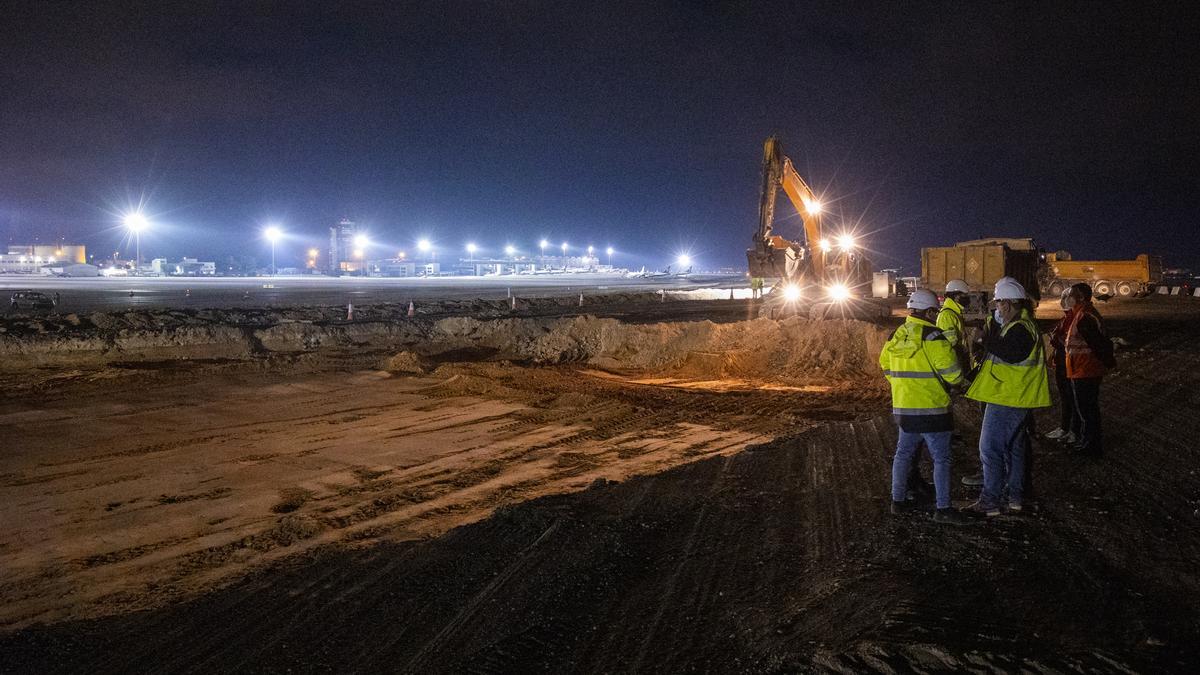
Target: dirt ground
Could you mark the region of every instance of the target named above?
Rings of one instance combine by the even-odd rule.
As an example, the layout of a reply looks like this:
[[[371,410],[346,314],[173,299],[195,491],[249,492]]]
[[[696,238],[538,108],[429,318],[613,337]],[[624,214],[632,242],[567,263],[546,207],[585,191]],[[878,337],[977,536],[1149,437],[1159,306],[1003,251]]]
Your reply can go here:
[[[0,400],[0,506],[0,670],[17,672],[265,670],[451,672],[693,670],[748,671],[824,670],[1118,672],[1189,671],[1200,655],[1200,458],[1195,443],[1200,387],[1200,303],[1177,297],[1101,305],[1123,347],[1103,395],[1109,453],[1100,461],[1078,458],[1039,438],[1036,442],[1036,499],[1031,513],[955,528],[935,525],[922,513],[897,517],[887,514],[890,450],[895,440],[887,393],[871,362],[887,327],[845,322],[748,322],[659,325],[583,320],[534,326],[512,353],[500,353],[494,324],[454,323],[436,329],[455,349],[297,357],[126,363],[29,374],[42,384]],[[965,402],[956,409],[963,443],[955,447],[955,478],[973,470],[979,411]],[[1041,430],[1056,427],[1053,409],[1038,417]],[[955,483],[961,504],[975,494]]]

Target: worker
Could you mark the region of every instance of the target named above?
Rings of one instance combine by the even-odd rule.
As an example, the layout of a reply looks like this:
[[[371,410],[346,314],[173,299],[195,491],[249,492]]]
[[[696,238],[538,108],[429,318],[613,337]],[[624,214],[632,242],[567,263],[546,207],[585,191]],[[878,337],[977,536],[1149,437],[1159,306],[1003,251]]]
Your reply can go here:
[[[1046,438],[1072,444],[1077,440],[1072,430],[1074,425],[1075,413],[1074,397],[1070,380],[1067,376],[1066,359],[1066,346],[1067,333],[1074,317],[1074,312],[1078,308],[1071,297],[1072,288],[1068,288],[1063,291],[1060,300],[1060,306],[1064,312],[1063,316],[1050,334],[1050,345],[1053,351],[1051,360],[1054,368],[1056,384],[1059,393],[1060,405],[1060,423],[1059,427],[1047,433]]]
[[[757,299],[761,298],[764,285],[764,278],[756,276],[751,278],[750,282],[750,286],[752,293],[752,299]]]
[[[1092,303],[1092,289],[1087,283],[1077,283],[1071,287],[1069,299],[1073,312],[1065,337],[1065,357],[1066,373],[1074,399],[1074,417],[1071,428],[1075,440],[1072,449],[1084,456],[1100,457],[1103,453],[1101,415],[1099,404],[1100,383],[1105,372],[1115,365],[1112,342],[1106,335],[1102,318]]]
[[[938,313],[936,323],[952,346],[965,372],[969,364],[969,350],[966,337],[966,329],[963,317],[964,307],[967,303],[968,294],[970,289],[966,282],[960,279],[953,279],[946,284],[944,298],[941,309]]]
[[[1006,483],[1009,512],[1022,512],[1026,478],[1026,462],[1029,445],[1028,432],[1032,410],[1050,405],[1044,348],[1040,332],[1033,318],[1033,306],[1022,285],[1015,281],[1005,279],[997,282],[994,290],[995,308],[991,322],[987,322],[983,338],[984,359],[967,393],[967,397],[985,404],[979,449],[983,473],[983,485],[979,500],[967,508],[969,512],[989,517],[1000,516],[1000,502]]]
[[[934,464],[933,474],[936,498],[935,522],[958,523],[963,519],[951,506],[951,463],[950,444],[953,427],[950,390],[962,381],[962,372],[949,341],[934,323],[939,307],[936,296],[930,291],[921,289],[913,292],[906,303],[910,313],[904,324],[897,329],[881,351],[879,363],[891,386],[893,410],[899,429],[897,446],[892,467],[892,513],[901,513],[911,508],[906,500],[910,465],[920,443],[924,441]]]

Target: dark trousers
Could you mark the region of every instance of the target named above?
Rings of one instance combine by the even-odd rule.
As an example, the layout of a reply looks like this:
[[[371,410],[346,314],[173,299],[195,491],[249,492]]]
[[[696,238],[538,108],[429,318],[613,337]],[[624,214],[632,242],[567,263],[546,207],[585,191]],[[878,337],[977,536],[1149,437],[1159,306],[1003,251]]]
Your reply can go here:
[[[1100,456],[1103,450],[1101,413],[1099,401],[1101,378],[1087,378],[1070,380],[1071,389],[1074,395],[1075,413],[1071,429],[1079,440],[1081,454]]]
[[[1065,363],[1057,364],[1055,372],[1056,382],[1060,397],[1060,428],[1069,431],[1073,430],[1075,423],[1076,409],[1073,389],[1071,383],[1067,376]]]

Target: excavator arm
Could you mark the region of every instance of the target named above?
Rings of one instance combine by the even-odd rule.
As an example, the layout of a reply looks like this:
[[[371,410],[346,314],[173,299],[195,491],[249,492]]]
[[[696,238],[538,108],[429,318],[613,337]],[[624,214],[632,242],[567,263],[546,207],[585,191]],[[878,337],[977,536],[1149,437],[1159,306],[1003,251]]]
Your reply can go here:
[[[797,280],[804,275],[811,275],[817,284],[823,281],[828,243],[823,239],[821,219],[821,204],[811,189],[799,175],[789,159],[783,155],[780,143],[774,136],[765,141],[759,215],[759,226],[754,239],[754,248],[747,251],[751,276]],[[802,218],[805,239],[804,243],[794,242],[773,233],[773,225],[777,192],[781,187]]]

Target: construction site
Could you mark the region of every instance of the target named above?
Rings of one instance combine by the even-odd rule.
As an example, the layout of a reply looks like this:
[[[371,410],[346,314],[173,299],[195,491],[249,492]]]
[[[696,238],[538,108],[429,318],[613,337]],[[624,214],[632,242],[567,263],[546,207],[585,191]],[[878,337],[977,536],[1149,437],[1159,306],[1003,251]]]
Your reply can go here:
[[[1104,389],[1110,452],[1099,462],[1072,456],[1036,436],[1036,497],[1030,512],[959,527],[938,526],[924,513],[888,514],[890,458],[896,433],[877,352],[904,314],[901,301],[879,320],[762,318],[763,300],[685,300],[617,293],[581,308],[570,298],[542,300],[515,312],[505,300],[428,304],[411,318],[403,305],[363,306],[349,322],[338,308],[155,310],[7,318],[0,335],[3,369],[0,555],[0,650],[4,672],[247,671],[371,671],[432,672],[708,670],[1143,672],[1183,670],[1200,656],[1200,482],[1194,434],[1200,364],[1200,300],[1159,296],[1101,304],[1122,364]],[[954,413],[962,441],[954,446],[955,502],[974,499],[956,478],[977,468],[978,407],[960,399]],[[1048,300],[1037,311],[1046,326],[1062,313]],[[1052,409],[1038,412],[1038,428],[1052,428]]]

